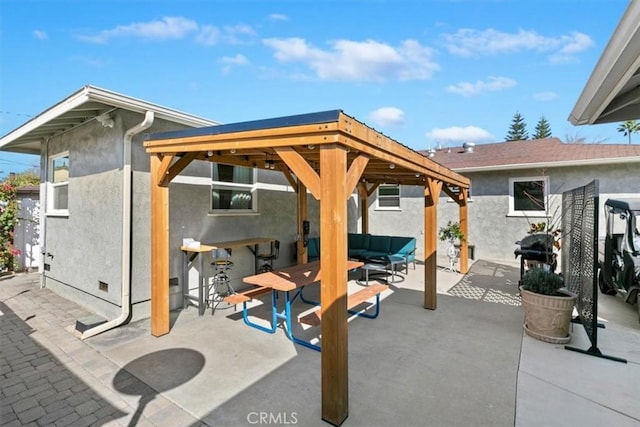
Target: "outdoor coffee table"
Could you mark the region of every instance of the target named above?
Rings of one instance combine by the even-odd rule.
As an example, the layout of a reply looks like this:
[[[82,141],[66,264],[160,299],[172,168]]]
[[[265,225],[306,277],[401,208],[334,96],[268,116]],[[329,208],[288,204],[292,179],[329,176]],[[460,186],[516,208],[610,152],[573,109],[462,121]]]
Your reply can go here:
[[[399,276],[398,266],[406,263],[405,258],[398,256],[376,256],[366,258],[366,264],[359,268],[365,272],[365,284],[368,285],[369,272],[382,273],[386,274],[388,278],[390,272],[390,279],[385,280],[389,283],[397,283],[405,279],[400,275]]]
[[[361,272],[364,272],[364,284],[362,281],[362,274],[360,280],[356,281],[360,284],[363,284],[368,287],[369,283],[369,274],[383,274],[388,275],[388,271],[385,264],[369,262],[360,267]]]

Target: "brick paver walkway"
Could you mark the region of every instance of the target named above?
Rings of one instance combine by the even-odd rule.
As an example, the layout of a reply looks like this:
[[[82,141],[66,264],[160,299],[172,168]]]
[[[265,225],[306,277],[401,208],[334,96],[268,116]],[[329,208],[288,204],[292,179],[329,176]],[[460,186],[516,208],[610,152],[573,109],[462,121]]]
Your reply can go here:
[[[170,426],[203,425],[199,421],[94,349],[73,334],[74,320],[88,314],[79,306],[38,285],[39,274],[24,274],[0,281],[0,426],[50,426],[145,425]]]

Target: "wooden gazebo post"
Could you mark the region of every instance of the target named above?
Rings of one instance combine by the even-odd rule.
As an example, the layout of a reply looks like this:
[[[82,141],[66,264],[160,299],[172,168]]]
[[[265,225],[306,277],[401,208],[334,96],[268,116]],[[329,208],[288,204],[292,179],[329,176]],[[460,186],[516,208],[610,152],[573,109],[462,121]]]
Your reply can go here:
[[[424,308],[434,310],[437,308],[437,242],[438,238],[437,225],[437,205],[443,183],[432,178],[427,178],[424,190],[424,243],[425,247],[424,251],[425,255],[424,267]]]
[[[465,237],[464,241],[460,243],[460,271],[462,274],[466,274],[469,268],[468,263],[468,204],[467,206],[468,190],[466,189],[461,189],[460,193],[459,204],[459,210],[460,228]]]
[[[348,348],[347,275],[347,199],[344,189],[347,176],[346,169],[346,148],[335,145],[325,145],[320,148],[320,202],[320,237],[322,244],[320,259],[322,271],[321,287],[322,331],[321,374],[322,394],[322,419],[334,425],[340,425],[348,417]]]
[[[151,334],[157,337],[168,333],[170,324],[169,319],[169,212],[169,194],[168,183],[164,184],[164,170],[160,156],[152,154],[150,158],[150,174],[151,228]]]

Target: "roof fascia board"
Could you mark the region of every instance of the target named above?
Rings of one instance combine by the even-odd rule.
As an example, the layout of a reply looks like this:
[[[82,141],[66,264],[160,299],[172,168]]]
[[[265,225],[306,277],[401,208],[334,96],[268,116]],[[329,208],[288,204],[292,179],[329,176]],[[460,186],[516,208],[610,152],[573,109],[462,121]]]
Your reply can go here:
[[[524,163],[518,164],[496,165],[473,167],[467,167],[457,168],[453,167],[450,169],[458,173],[473,172],[485,172],[496,171],[517,170],[539,168],[573,167],[582,166],[593,166],[610,164],[633,163],[640,163],[640,156],[633,156],[631,157],[625,157],[601,159],[575,160],[571,161],[551,162]]]
[[[637,44],[633,41],[640,36],[640,2],[634,1],[629,4],[604,51],[597,63],[569,117],[569,121],[575,125],[594,124],[609,104],[618,94],[627,81],[637,70],[640,59],[637,54]]]

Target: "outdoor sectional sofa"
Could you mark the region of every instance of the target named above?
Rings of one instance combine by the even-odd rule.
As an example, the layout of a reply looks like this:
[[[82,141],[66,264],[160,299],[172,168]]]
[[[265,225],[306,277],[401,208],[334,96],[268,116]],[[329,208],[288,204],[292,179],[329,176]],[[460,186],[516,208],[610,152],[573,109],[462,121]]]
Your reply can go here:
[[[416,238],[412,237],[372,235],[368,234],[348,233],[348,258],[365,261],[370,258],[376,257],[393,256],[398,256],[404,258],[406,269],[411,262],[415,270]],[[320,255],[320,237],[315,237],[308,240],[307,253],[308,261],[315,261],[319,259]]]

